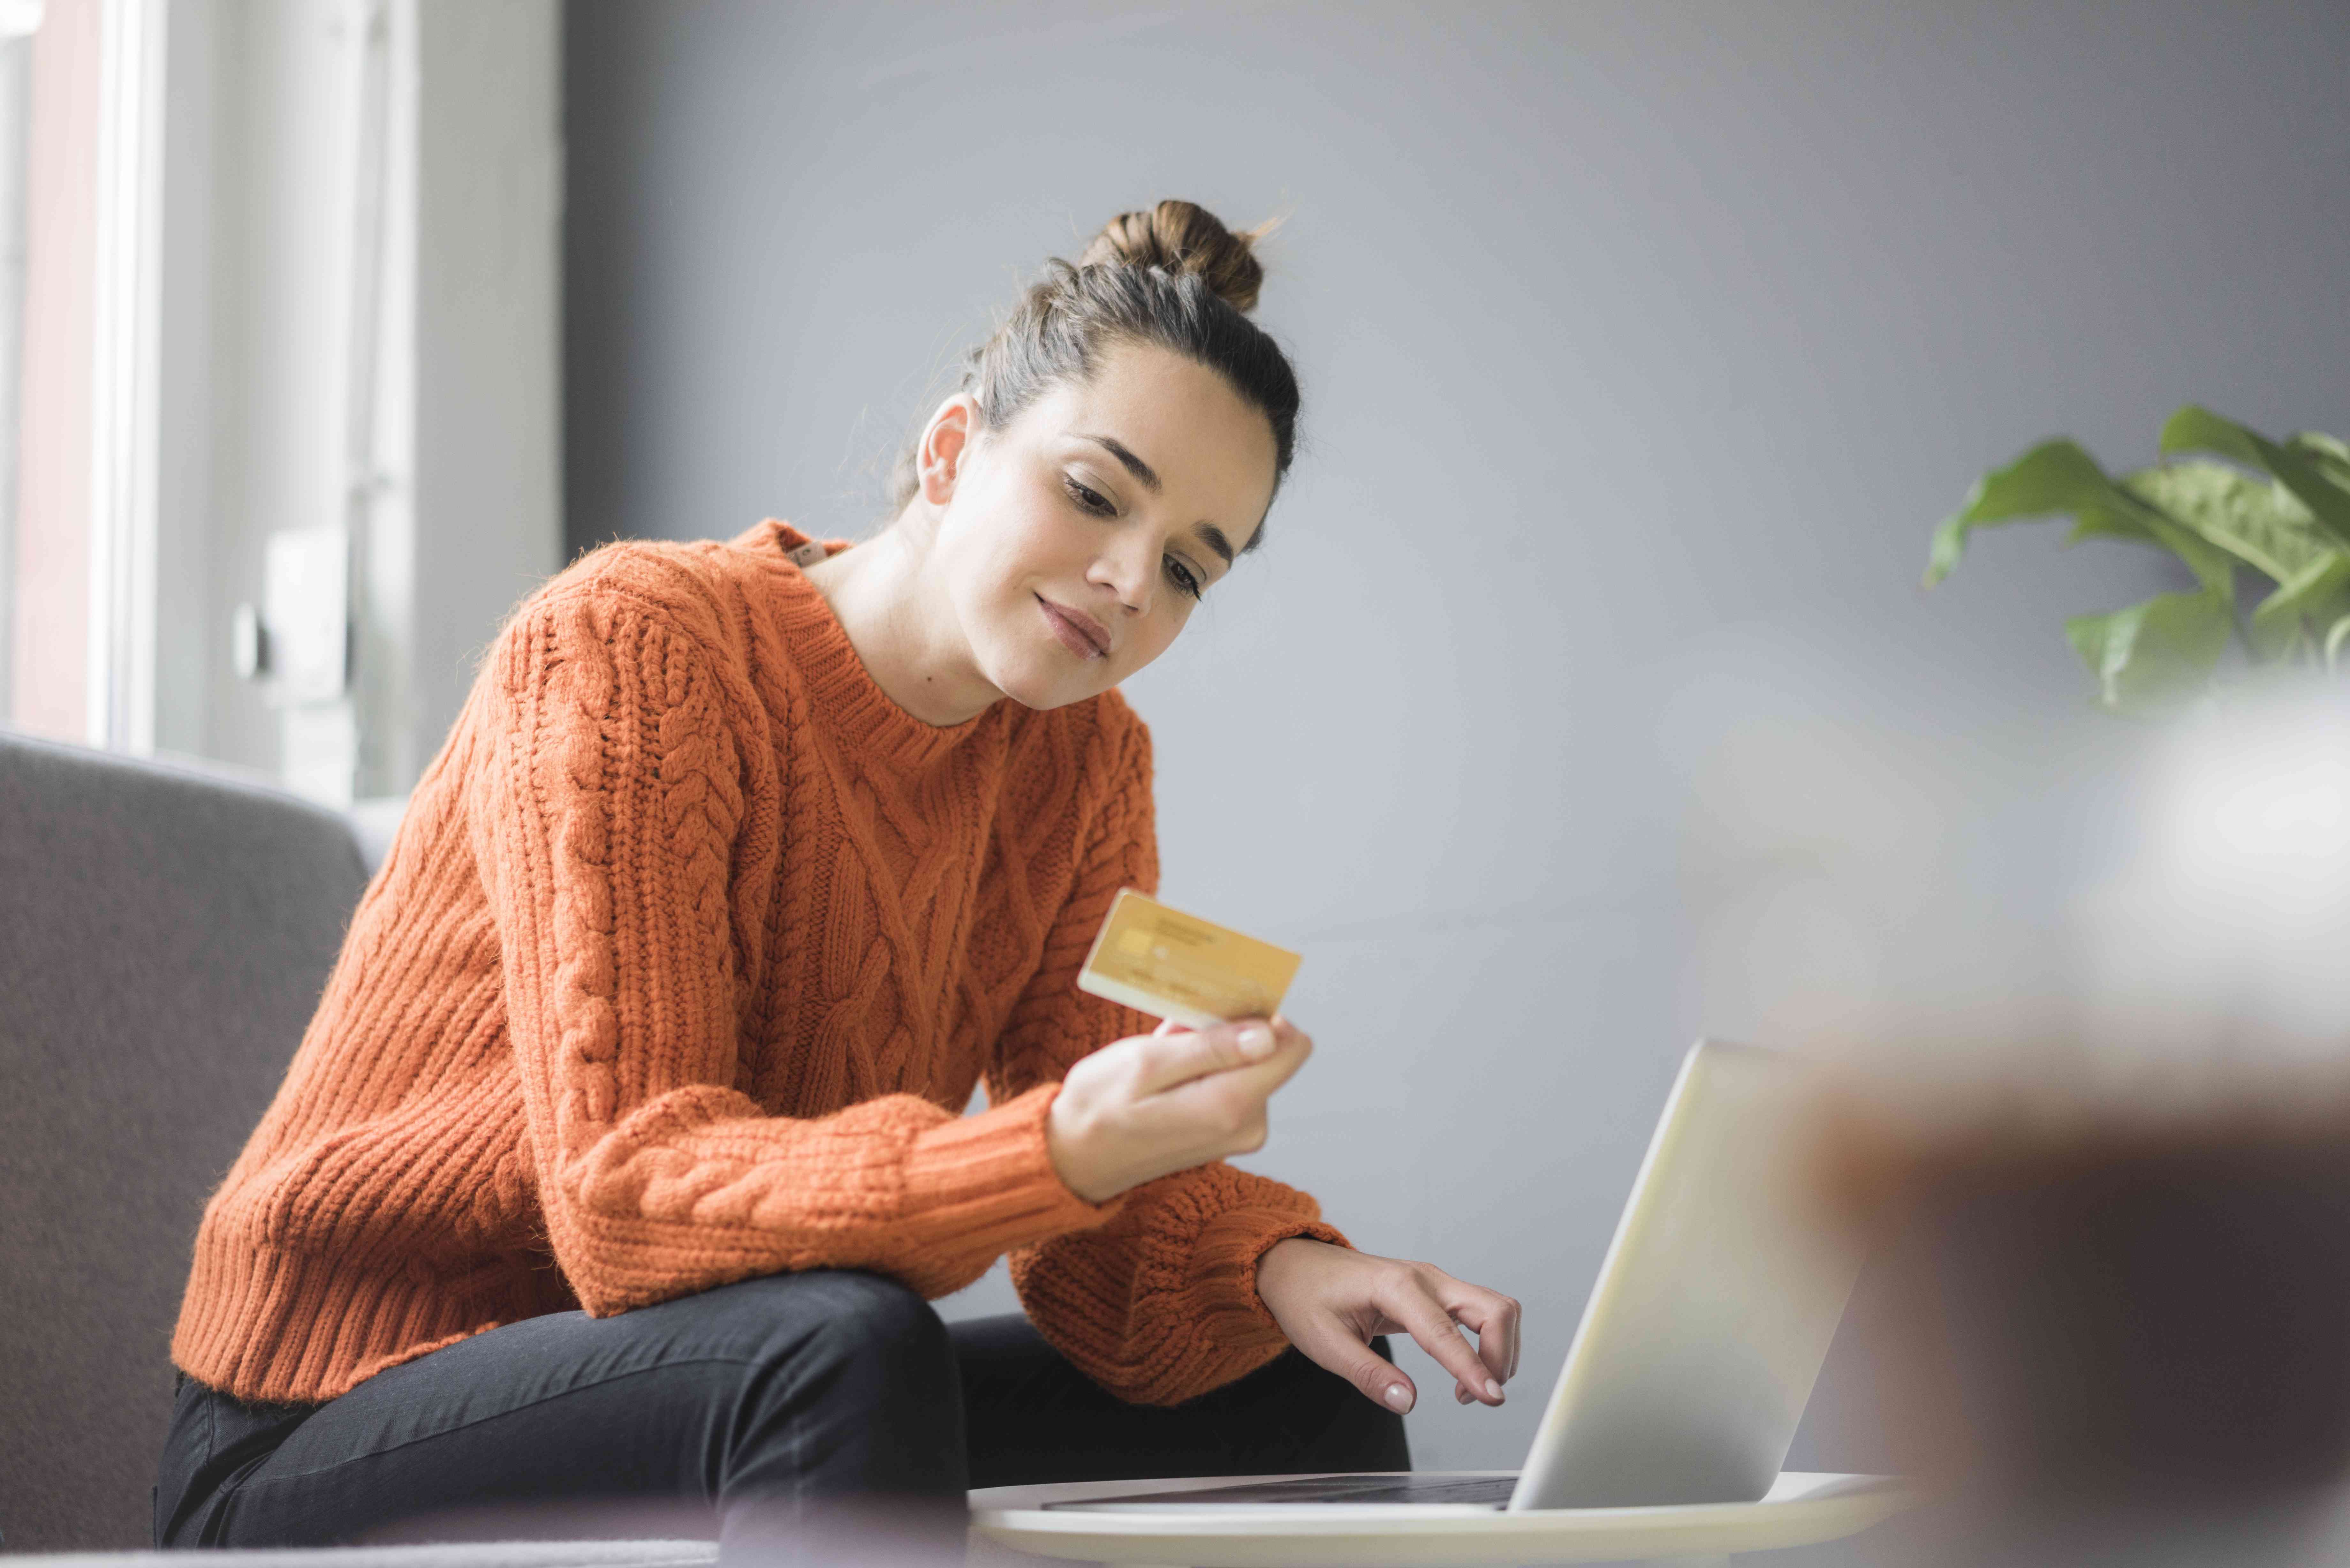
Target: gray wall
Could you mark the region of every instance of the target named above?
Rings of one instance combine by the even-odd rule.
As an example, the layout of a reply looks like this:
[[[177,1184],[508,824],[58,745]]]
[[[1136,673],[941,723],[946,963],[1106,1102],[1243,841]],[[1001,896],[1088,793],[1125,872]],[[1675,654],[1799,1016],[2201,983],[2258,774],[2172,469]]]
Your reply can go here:
[[[1295,351],[1306,389],[1306,445],[1268,541],[1129,693],[1157,736],[1166,896],[1306,951],[1292,1010],[1320,1042],[1254,1165],[1305,1185],[1366,1249],[1430,1259],[1526,1301],[1529,1377],[1501,1413],[1458,1409],[1425,1359],[1413,1437],[1422,1465],[1509,1465],[1521,1456],[1680,1051],[1700,1032],[1790,1043],[1835,1032],[1870,1006],[1936,1007],[2064,979],[2074,901],[2117,856],[2141,733],[2088,712],[2062,617],[2128,602],[2168,583],[2158,561],[2111,545],[2060,554],[2052,530],[1994,535],[1934,595],[1916,588],[1929,530],[1981,469],[2065,431],[2118,466],[2149,459],[2160,419],[2191,398],[2272,431],[2350,425],[2350,187],[2329,171],[2350,140],[2350,13],[2334,5],[1565,5],[1464,8],[636,5],[568,11],[566,443],[570,539],[727,535],[769,513],[853,535],[878,515],[876,471],[958,354],[1045,254],[1069,254],[1111,212],[1180,193],[1241,223],[1286,210],[1260,318]],[[1869,1459],[1859,1372],[1842,1350],[1797,1455],[1836,1468]],[[1003,1310],[1000,1275],[952,1310]]]

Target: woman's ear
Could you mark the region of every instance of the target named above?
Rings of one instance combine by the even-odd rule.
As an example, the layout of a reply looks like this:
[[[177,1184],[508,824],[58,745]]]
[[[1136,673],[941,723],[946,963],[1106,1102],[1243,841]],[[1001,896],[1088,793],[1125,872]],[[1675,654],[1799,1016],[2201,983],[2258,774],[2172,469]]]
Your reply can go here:
[[[918,453],[918,469],[922,497],[934,505],[949,503],[976,433],[976,409],[968,394],[959,393],[941,403],[924,428]]]

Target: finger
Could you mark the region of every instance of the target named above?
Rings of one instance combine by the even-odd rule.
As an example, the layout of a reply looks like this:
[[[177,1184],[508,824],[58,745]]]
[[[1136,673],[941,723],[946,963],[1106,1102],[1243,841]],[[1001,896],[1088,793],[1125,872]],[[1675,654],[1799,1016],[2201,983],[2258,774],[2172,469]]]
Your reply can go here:
[[[1152,1038],[1162,1038],[1173,1033],[1190,1032],[1191,1027],[1171,1017],[1163,1019],[1153,1032]]]
[[[1262,1118],[1265,1102],[1303,1065],[1311,1049],[1301,1043],[1277,1047],[1271,1058],[1246,1065],[1195,1077],[1162,1091],[1157,1096],[1166,1110],[1180,1116],[1201,1116],[1212,1123],[1238,1124]]]
[[[1160,1092],[1203,1076],[1283,1059],[1284,1048],[1269,1023],[1257,1018],[1218,1024],[1205,1030],[1188,1030],[1149,1036],[1141,1062],[1144,1093]],[[1295,1055],[1298,1048],[1292,1044],[1288,1054]]]
[[[1482,1403],[1498,1406],[1505,1401],[1501,1383],[1482,1363],[1477,1354],[1425,1282],[1413,1271],[1397,1273],[1377,1302],[1382,1311],[1403,1324],[1419,1345]]]
[[[1310,1360],[1351,1382],[1367,1399],[1399,1414],[1409,1413],[1418,1399],[1416,1386],[1408,1376],[1347,1331],[1335,1316],[1318,1313],[1292,1337],[1295,1346]]]
[[[1431,1267],[1426,1270],[1439,1302],[1453,1318],[1477,1334],[1479,1358],[1494,1376],[1504,1382],[1513,1376],[1517,1366],[1521,1310],[1517,1301],[1486,1288],[1471,1284]]]

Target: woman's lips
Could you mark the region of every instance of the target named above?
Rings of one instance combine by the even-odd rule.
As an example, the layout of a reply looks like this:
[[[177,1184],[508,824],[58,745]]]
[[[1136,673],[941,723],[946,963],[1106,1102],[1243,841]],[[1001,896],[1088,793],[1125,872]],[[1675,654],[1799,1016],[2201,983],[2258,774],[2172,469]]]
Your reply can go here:
[[[1107,657],[1107,633],[1088,618],[1063,608],[1039,595],[1037,600],[1055,636],[1067,648],[1081,658],[1097,659]]]

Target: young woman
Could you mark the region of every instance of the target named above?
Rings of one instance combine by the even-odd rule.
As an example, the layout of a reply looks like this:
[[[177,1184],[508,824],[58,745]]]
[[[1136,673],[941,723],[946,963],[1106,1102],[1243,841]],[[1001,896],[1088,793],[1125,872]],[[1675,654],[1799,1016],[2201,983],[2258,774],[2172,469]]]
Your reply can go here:
[[[523,605],[501,636],[363,902],[284,1086],[206,1211],[172,1350],[182,1378],[156,1500],[160,1543],[258,1546],[348,1541],[453,1509],[661,1497],[715,1511],[728,1533],[789,1530],[824,1500],[881,1496],[959,1506],[965,1487],[1040,1480],[1408,1468],[1400,1418],[1417,1396],[1376,1334],[1408,1331],[1455,1381],[1455,1398],[1497,1406],[1517,1355],[1517,1303],[1432,1268],[1354,1251],[1304,1193],[1222,1162],[1264,1141],[1267,1099],[1307,1058],[1309,1039],[1284,1018],[1180,1032],[1076,990],[1072,980],[1116,892],[1157,888],[1149,733],[1115,688],[1172,643],[1195,606],[1253,548],[1292,453],[1298,390],[1283,352],[1247,318],[1262,276],[1249,242],[1189,202],[1117,218],[1073,265],[1054,262],[920,432],[887,531],[855,547],[769,522],[728,543],[617,545],[585,556]],[[928,1305],[1007,1253],[1027,1317],[944,1326]]]

